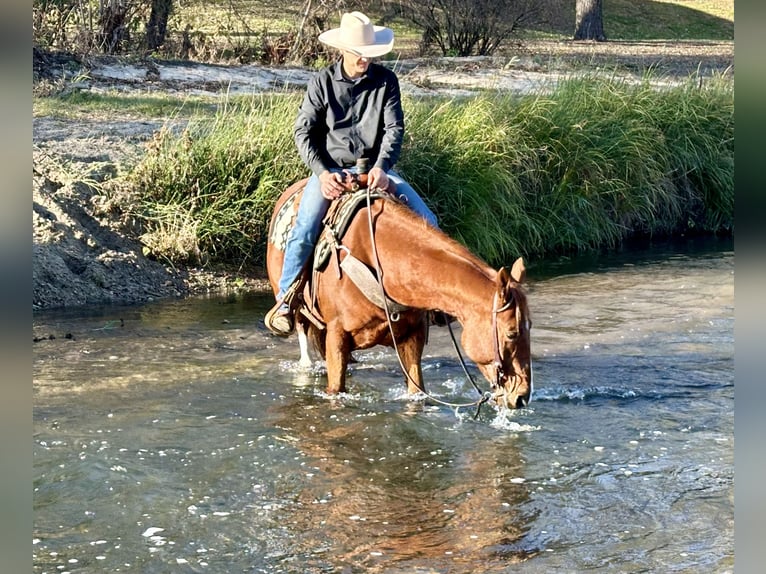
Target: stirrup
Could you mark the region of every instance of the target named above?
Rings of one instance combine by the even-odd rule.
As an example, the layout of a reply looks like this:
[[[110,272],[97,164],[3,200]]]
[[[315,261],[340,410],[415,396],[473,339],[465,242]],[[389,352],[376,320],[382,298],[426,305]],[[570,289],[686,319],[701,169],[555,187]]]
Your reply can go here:
[[[285,303],[293,313],[295,311],[296,303],[296,296],[299,295],[305,284],[305,280],[303,274],[292,283],[283,296],[282,300],[278,301],[278,304]]]
[[[267,313],[264,319],[264,323],[269,330],[274,334],[281,337],[286,337],[293,333],[295,328],[295,323],[292,310],[288,307],[287,309],[283,308],[283,301],[278,301]]]
[[[294,314],[296,309],[297,303],[296,299],[305,282],[303,276],[299,276],[290,286],[283,297],[277,301],[275,305],[268,311],[264,318],[264,323],[269,330],[274,334],[281,337],[286,337],[292,334],[295,329],[295,321]]]

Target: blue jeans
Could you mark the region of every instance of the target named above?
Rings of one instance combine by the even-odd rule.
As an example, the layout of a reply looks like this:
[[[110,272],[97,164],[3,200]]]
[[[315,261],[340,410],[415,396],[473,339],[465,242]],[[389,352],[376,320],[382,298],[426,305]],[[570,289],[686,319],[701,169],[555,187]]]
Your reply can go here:
[[[322,221],[328,210],[331,202],[322,195],[318,175],[312,175],[305,187],[294,226],[288,234],[277,300],[281,299],[300,274],[313,251],[321,231]],[[396,185],[396,197],[425,219],[434,227],[439,228],[436,217],[415,190],[394,171],[390,171],[387,175]],[[355,172],[355,168],[351,168],[347,171]],[[334,170],[339,172],[343,170]]]

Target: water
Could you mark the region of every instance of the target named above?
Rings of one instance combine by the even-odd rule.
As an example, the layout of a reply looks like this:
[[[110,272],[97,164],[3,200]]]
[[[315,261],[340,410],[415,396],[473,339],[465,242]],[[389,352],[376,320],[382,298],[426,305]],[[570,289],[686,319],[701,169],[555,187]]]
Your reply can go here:
[[[357,354],[347,396],[325,397],[320,363],[310,372],[297,372],[297,341],[269,337],[261,320],[272,299],[257,295],[164,302],[137,307],[38,313],[34,323],[34,417],[34,573],[89,572],[407,572],[733,572],[733,309],[734,257],[729,244],[702,251],[675,247],[532,271],[529,293],[532,311],[535,390],[530,408],[508,414],[486,407],[475,421],[473,409],[451,409],[409,399],[392,352],[379,348]],[[469,402],[476,398],[456,359],[446,328],[433,328],[424,361],[426,385],[439,397]]]

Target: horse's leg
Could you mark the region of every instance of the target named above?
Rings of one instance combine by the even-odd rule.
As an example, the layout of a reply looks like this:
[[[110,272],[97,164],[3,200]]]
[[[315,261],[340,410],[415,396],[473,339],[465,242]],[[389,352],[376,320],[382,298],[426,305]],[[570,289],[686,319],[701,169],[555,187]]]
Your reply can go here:
[[[301,355],[299,365],[301,368],[308,369],[313,365],[309,347],[309,343],[307,333],[307,326],[302,320],[296,323],[296,329],[298,337],[299,346]]]
[[[349,335],[335,322],[332,322],[326,326],[325,357],[327,371],[328,381],[326,390],[328,394],[334,394],[346,391],[346,372],[349,361],[350,351]]]
[[[423,380],[421,363],[422,359],[422,354],[425,343],[426,333],[426,324],[423,320],[422,326],[405,339],[397,343],[400,358],[404,367],[406,375],[405,376],[409,393],[417,393],[425,390]]]

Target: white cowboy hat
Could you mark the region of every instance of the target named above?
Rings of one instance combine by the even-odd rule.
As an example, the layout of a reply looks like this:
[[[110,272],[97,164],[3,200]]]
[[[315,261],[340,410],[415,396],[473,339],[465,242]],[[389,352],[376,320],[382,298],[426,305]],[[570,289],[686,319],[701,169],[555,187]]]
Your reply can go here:
[[[393,50],[394,34],[390,28],[379,26],[374,26],[366,15],[357,11],[344,13],[341,19],[340,27],[321,33],[318,38],[323,43],[336,48],[352,52],[362,57],[371,58],[381,56]]]

